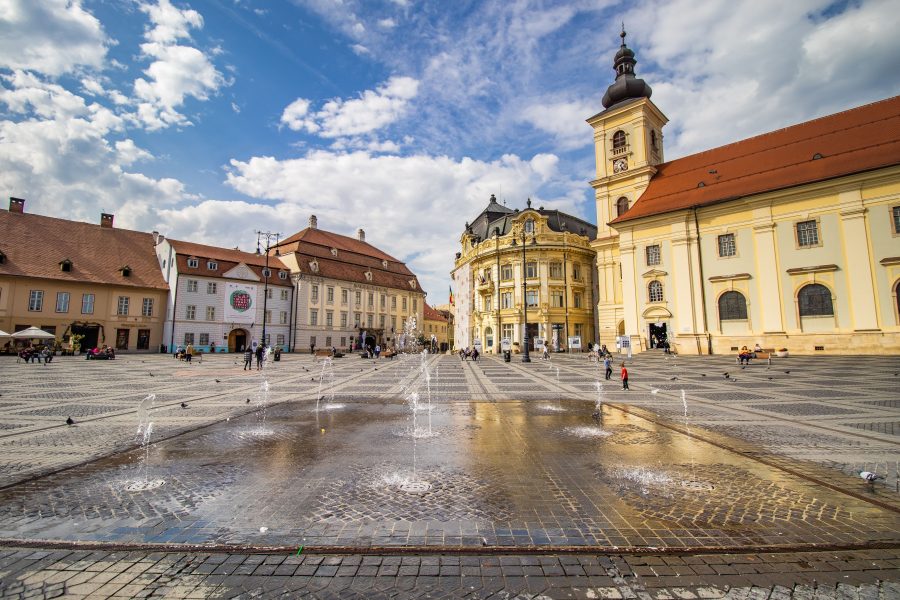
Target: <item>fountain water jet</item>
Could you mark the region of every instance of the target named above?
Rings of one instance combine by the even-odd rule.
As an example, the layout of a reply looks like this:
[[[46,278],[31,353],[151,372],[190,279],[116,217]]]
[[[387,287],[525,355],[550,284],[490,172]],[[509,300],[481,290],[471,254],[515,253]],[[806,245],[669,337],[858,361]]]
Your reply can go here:
[[[139,421],[136,436],[141,439],[142,454],[140,470],[143,474],[139,479],[129,482],[126,486],[126,490],[131,491],[142,491],[157,488],[164,484],[164,480],[159,479],[151,481],[148,478],[148,469],[150,442],[153,430],[153,423],[150,419],[150,411],[153,407],[156,398],[156,394],[149,394],[139,404],[137,411]]]

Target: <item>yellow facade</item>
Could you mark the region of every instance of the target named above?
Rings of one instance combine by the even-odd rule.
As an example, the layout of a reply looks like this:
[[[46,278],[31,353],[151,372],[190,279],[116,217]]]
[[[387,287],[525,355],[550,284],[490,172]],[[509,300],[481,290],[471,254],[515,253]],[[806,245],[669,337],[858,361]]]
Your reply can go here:
[[[457,295],[454,339],[455,349],[480,345],[482,352],[500,353],[501,349],[500,339],[508,338],[516,351],[522,348],[526,308],[530,339],[538,338],[552,343],[556,340],[560,349],[567,348],[569,336],[579,336],[583,348],[595,340],[596,333],[594,324],[595,280],[593,276],[595,253],[590,244],[590,237],[566,231],[555,231],[548,225],[548,217],[530,208],[511,215],[508,233],[480,240],[468,233],[463,235],[461,241],[462,248],[454,267]],[[532,300],[527,308],[523,287],[523,276]],[[465,272],[469,286],[462,285],[459,279]],[[530,231],[526,232],[523,257],[523,232],[527,222]],[[461,319],[460,310],[467,312]]]
[[[106,284],[57,281],[50,279],[6,276],[0,275],[0,329],[11,333],[26,326],[35,326],[54,333],[60,342],[64,341],[63,336],[71,332],[71,326],[89,326],[98,332],[97,345],[106,344],[124,350],[143,350],[156,351],[162,342],[162,324],[165,311],[167,291],[153,288],[139,288]],[[29,310],[38,306],[34,292],[40,292],[40,310]],[[149,300],[149,316],[144,316],[145,299]],[[93,294],[93,302],[83,302],[86,294]],[[127,303],[127,314],[118,314],[120,307],[124,310]],[[120,297],[128,300],[120,303]],[[69,294],[67,303],[64,294]]]
[[[592,245],[596,249],[600,289],[598,309],[601,342],[611,344],[617,334],[631,334],[636,351],[650,347],[651,330],[664,326],[669,341],[682,353],[732,353],[742,346],[781,349],[800,354],[893,353],[900,351],[900,307],[897,300],[900,281],[900,240],[896,212],[900,206],[900,167],[888,167],[693,208],[627,220],[611,228],[605,224],[616,217],[616,203],[626,197],[629,207],[642,195],[662,158],[662,128],[666,120],[649,99],[642,98],[592,117],[597,160],[596,197],[600,233]],[[831,315],[800,316],[813,284],[829,290]],[[626,150],[612,148],[611,137],[622,129],[628,138]],[[800,227],[813,227],[818,243],[800,243]],[[628,164],[614,172],[613,164],[624,155]],[[742,302],[746,312],[732,310],[730,301]]]
[[[426,315],[424,318],[424,328],[423,332],[427,343],[434,335],[439,348],[446,344],[449,348],[448,324],[446,320],[442,319],[429,319]]]

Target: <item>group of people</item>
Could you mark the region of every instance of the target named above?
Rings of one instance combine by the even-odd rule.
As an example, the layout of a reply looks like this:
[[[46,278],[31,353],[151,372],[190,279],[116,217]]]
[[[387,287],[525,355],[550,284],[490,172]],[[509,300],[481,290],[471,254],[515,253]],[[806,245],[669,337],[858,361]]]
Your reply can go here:
[[[254,355],[256,359],[256,370],[261,370],[266,359],[267,351],[265,344],[259,344],[254,351],[251,347],[247,347],[244,352],[244,363],[243,370],[252,370],[252,366]]]
[[[738,356],[740,364],[744,365],[745,364],[749,365],[751,359],[755,359],[759,353],[762,353],[763,351],[759,344],[757,343],[752,351],[747,348],[747,346],[743,346],[739,352]]]
[[[19,351],[19,357],[27,363],[37,361],[39,364],[43,358],[44,364],[46,364],[53,360],[53,352],[46,346],[36,347],[28,346]]]
[[[480,354],[476,347],[471,348],[467,347],[459,350],[459,354],[460,358],[464,361],[470,358],[476,362]]]
[[[115,359],[115,350],[110,346],[104,344],[103,347],[90,349],[86,352],[86,360],[111,360]]]

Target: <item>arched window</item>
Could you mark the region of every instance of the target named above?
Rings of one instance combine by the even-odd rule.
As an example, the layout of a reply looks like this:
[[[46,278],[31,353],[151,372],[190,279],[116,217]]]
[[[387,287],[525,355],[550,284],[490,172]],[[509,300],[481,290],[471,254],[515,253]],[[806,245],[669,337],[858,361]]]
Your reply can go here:
[[[736,291],[728,291],[720,296],[718,302],[720,320],[744,320],[748,319],[746,301],[744,295]]]
[[[534,227],[535,223],[533,219],[528,219],[525,221],[524,228],[526,233],[534,233]]]
[[[619,130],[614,133],[613,138],[613,149],[625,148],[626,144],[626,136],[623,130]]]
[[[648,294],[650,302],[663,302],[664,298],[663,291],[663,287],[661,282],[654,280],[649,283],[648,288]]]
[[[627,197],[620,197],[616,202],[616,206],[617,216],[621,216],[627,211],[629,207],[629,203]]]
[[[651,148],[655,150],[658,148],[657,143],[657,135],[655,130],[651,130],[650,135]]]
[[[821,284],[809,284],[800,289],[798,294],[799,308],[800,317],[815,316],[833,316],[834,312],[830,290]]]

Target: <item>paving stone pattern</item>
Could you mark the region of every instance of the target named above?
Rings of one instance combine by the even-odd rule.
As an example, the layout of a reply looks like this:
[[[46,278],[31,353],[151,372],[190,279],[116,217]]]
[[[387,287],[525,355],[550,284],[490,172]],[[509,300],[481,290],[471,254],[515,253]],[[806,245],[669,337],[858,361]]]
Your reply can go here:
[[[0,359],[0,494],[0,535],[14,545],[0,551],[0,597],[441,597],[552,598],[563,597],[900,598],[898,459],[898,357],[860,357],[850,377],[841,358],[797,357],[741,368],[729,357],[672,357],[646,352],[629,363],[632,391],[623,392],[618,381],[602,381],[602,368],[583,356],[556,356],[550,361],[504,363],[489,356],[474,363],[452,356],[428,357],[430,380],[426,385],[419,356],[370,362],[349,356],[326,366],[310,357],[289,355],[263,372],[244,372],[233,355],[217,355],[188,366],[165,355],[124,356],[106,363],[60,357],[48,366]],[[314,555],[158,551],[54,550],[55,540],[83,543],[282,545],[311,545]],[[149,393],[156,393],[153,444],[147,456],[138,447],[136,405]],[[126,483],[159,478],[163,485],[137,494],[126,491]],[[424,493],[398,493],[401,483],[425,480],[432,487]],[[603,422],[593,423],[598,378],[602,384]],[[864,468],[886,477],[871,487],[855,475]],[[431,406],[412,419],[408,404],[414,396]],[[376,548],[419,548],[410,555],[388,556]],[[44,550],[14,547],[25,538],[43,540]],[[362,554],[329,554],[327,547],[361,547]],[[785,552],[754,554],[758,545],[785,547]],[[849,549],[818,552],[817,544]]]

